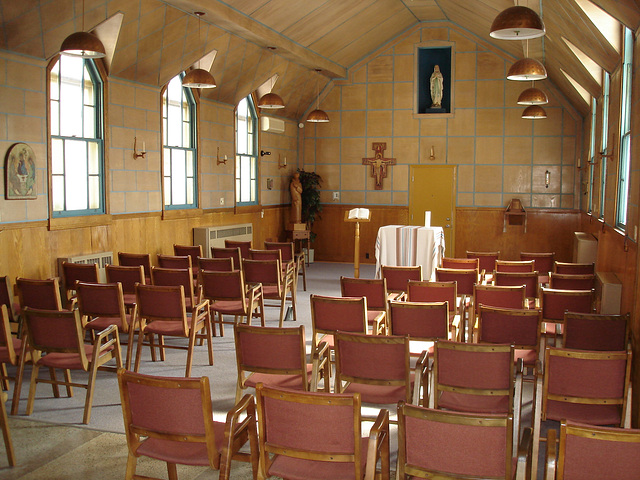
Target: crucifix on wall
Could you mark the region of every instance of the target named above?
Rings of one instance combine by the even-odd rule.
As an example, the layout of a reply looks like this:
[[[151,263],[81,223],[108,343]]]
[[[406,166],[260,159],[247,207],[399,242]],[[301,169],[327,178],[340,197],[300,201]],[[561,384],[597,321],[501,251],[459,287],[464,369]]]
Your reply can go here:
[[[362,165],[371,165],[371,176],[375,178],[375,190],[382,190],[382,179],[387,177],[387,166],[396,164],[396,158],[384,158],[384,152],[386,149],[386,142],[372,142],[372,148],[375,153],[373,158],[362,158]]]

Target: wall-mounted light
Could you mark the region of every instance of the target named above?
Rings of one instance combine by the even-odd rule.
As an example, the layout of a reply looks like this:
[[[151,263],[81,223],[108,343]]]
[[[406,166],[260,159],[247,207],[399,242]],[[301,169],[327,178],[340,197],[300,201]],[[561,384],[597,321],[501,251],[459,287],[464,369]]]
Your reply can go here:
[[[429,157],[431,161],[435,161],[435,154],[434,147],[432,144],[430,151],[430,157]]]
[[[226,165],[228,159],[226,154],[225,156],[224,154],[224,159],[222,160],[220,160],[219,149],[219,147],[217,147],[217,152],[216,165],[224,164]]]
[[[140,152],[137,151],[137,137],[134,137],[134,141],[133,158],[136,159],[141,158],[145,158],[146,156],[146,143],[144,140],[142,143],[142,151]]]
[[[550,183],[550,178],[551,172],[548,170],[546,170],[545,173],[545,188],[548,188]]]
[[[271,152],[262,150],[260,152],[261,157],[262,156],[266,156],[271,155]]]
[[[281,162],[281,157],[279,153],[278,160],[278,168],[286,168],[287,166],[287,160],[285,155],[284,157],[284,162]]]

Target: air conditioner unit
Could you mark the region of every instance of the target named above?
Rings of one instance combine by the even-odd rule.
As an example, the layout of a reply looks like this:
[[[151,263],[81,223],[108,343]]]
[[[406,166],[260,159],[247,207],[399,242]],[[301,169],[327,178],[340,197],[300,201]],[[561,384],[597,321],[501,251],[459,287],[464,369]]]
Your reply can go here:
[[[583,232],[574,232],[573,262],[578,263],[594,263],[596,262],[598,246],[596,238],[591,234]]]
[[[225,240],[246,241],[253,241],[253,225],[249,223],[247,224],[230,225],[206,227],[196,227],[193,229],[194,245],[202,245],[203,253],[204,257],[211,257],[211,247],[225,247]]]
[[[60,278],[64,278],[62,267],[62,262],[86,264],[98,264],[99,281],[102,283],[106,283],[106,271],[105,266],[108,264],[113,264],[113,252],[100,252],[84,255],[80,255],[68,257],[62,257],[58,258],[58,275]]]
[[[596,312],[603,314],[613,314],[618,315],[621,311],[622,284],[616,275],[611,272],[596,272],[595,293]]]
[[[265,132],[276,133],[284,133],[285,129],[285,121],[277,118],[262,116],[260,118],[261,126],[261,130]]]

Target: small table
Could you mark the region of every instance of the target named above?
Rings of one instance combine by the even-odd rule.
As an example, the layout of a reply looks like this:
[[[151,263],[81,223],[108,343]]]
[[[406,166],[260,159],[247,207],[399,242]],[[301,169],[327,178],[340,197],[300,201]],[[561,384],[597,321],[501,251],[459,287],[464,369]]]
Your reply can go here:
[[[287,230],[289,237],[294,243],[294,250],[298,251],[296,247],[298,241],[299,241],[301,250],[304,248],[306,252],[307,265],[309,265],[309,256],[310,230]],[[306,242],[306,249],[304,246],[305,244],[302,242]]]

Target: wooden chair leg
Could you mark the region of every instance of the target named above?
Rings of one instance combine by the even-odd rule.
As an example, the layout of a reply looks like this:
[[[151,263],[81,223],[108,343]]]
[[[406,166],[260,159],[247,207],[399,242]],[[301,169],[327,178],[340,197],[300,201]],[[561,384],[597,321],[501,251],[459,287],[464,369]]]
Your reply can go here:
[[[196,338],[196,329],[193,325],[190,330],[189,339],[189,343],[188,347],[187,358],[185,376],[190,377],[193,359],[193,354],[195,346]]]
[[[129,453],[128,455],[125,476],[125,480],[133,480],[135,476],[137,461],[137,457]]]
[[[176,464],[167,463],[167,467],[169,480],[178,480]]]
[[[55,369],[53,368],[49,368],[49,372],[51,381],[53,382],[52,385],[53,394],[55,398],[59,398],[60,396],[58,383],[56,376]],[[70,396],[72,395],[67,395]]]
[[[39,366],[34,362],[32,370],[27,406],[26,415],[30,415],[33,411],[33,406],[35,397],[36,387],[36,381],[38,376]]]
[[[212,323],[212,318],[209,312],[205,319],[205,329],[206,339],[208,351],[209,361],[209,365],[214,365],[214,358],[212,342],[212,332],[213,328]]]
[[[142,347],[145,334],[141,329],[138,334],[138,339],[136,351],[135,361],[134,368],[134,372],[138,373],[140,363]],[[153,350],[153,346],[151,346],[152,351]]]
[[[16,459],[10,432],[9,428],[8,419],[5,402],[7,401],[8,396],[5,392],[0,395],[0,426],[2,429],[3,437],[6,451],[9,465],[14,467],[16,464]]]
[[[72,380],[71,377],[71,373],[69,369],[65,369],[64,372],[64,377],[66,384],[67,382],[66,388],[68,396],[68,397],[72,397],[73,395],[73,388],[70,384]],[[55,369],[51,369],[53,373]],[[55,373],[54,373],[52,374],[55,375]]]
[[[93,359],[89,373],[85,403],[83,419],[83,424],[89,424],[91,416],[92,403],[97,371],[97,359]]]

